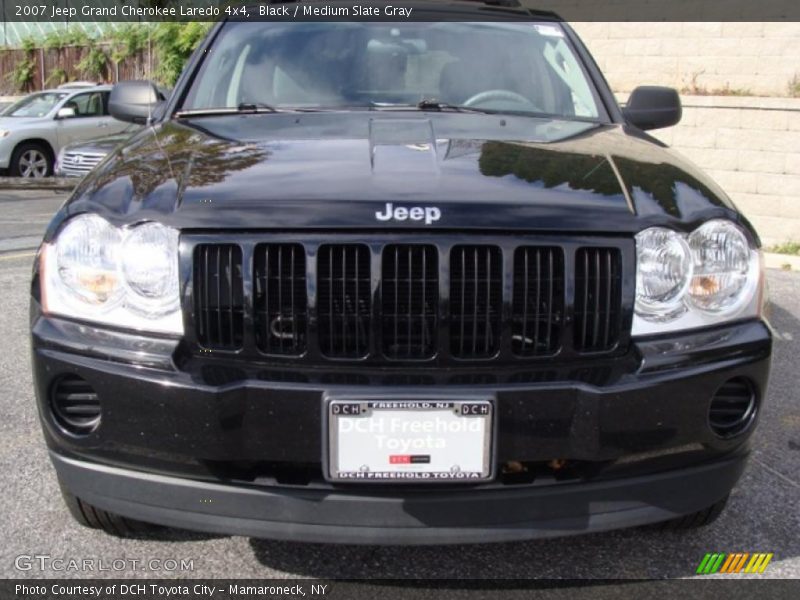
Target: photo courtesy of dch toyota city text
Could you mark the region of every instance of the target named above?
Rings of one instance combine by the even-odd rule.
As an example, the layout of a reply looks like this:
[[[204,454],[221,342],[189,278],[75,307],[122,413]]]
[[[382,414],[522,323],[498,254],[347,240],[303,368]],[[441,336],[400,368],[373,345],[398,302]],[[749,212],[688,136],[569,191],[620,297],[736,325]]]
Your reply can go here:
[[[142,0],[0,0],[0,327],[2,331],[0,450],[0,600],[376,598],[489,598],[800,598],[800,4],[790,0]]]

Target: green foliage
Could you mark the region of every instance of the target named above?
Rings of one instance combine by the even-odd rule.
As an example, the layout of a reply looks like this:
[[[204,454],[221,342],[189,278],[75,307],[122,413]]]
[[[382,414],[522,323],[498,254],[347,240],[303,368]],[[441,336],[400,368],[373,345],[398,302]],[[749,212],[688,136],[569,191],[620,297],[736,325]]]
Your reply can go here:
[[[18,61],[14,67],[6,76],[7,80],[13,85],[16,91],[24,92],[27,91],[33,82],[35,71],[35,63],[33,53],[36,49],[35,42],[29,38],[22,41],[21,46],[25,53],[24,57]]]
[[[104,49],[96,44],[94,40],[90,40],[86,47],[87,52],[77,64],[76,69],[83,74],[84,77],[94,80],[105,80],[108,57]]]
[[[58,84],[77,78],[103,80],[107,78],[109,59],[117,64],[142,54],[150,44],[153,57],[154,72],[150,76],[155,80],[167,86],[173,86],[190,55],[205,36],[213,23],[207,22],[194,22],[184,23],[162,22],[155,24],[150,23],[126,24],[108,32],[103,40],[94,39],[82,29],[73,27],[50,32],[38,46],[48,50],[58,50],[72,46],[85,48],[81,60],[71,66],[54,69],[47,79],[48,84]],[[31,39],[25,39],[20,46],[27,54],[6,77],[19,91],[26,91],[33,84],[36,63],[33,54],[38,45]]]
[[[754,94],[750,88],[731,88],[727,82],[724,87],[719,88],[715,88],[709,91],[709,95],[724,96],[740,96],[744,97],[749,96],[753,96]]]
[[[157,65],[153,74],[154,78],[165,85],[172,87],[180,74],[186,61],[197,46],[205,36],[213,23],[207,22],[191,22],[187,23],[161,22],[156,25],[152,35],[154,51],[158,58]]]
[[[60,49],[69,46],[78,46],[87,45],[92,39],[83,29],[71,28],[64,30],[53,30],[46,35],[42,44],[45,49]]]
[[[30,38],[25,38],[21,43],[21,49],[22,49],[29,53],[33,52],[36,48],[36,43],[34,39]]]
[[[46,80],[46,83],[51,86],[57,86],[67,82],[69,79],[69,75],[66,70],[59,67],[54,69],[48,76]]]
[[[702,70],[693,73],[689,83],[680,89],[680,93],[690,95],[711,96],[753,96],[754,94],[750,88],[731,88],[729,82],[723,87],[710,88],[703,84],[698,83],[698,78],[706,72]]]
[[[127,59],[135,56],[147,47],[148,36],[150,29],[149,24],[127,24],[111,32],[108,40],[111,44],[111,59],[116,63],[120,63]]]
[[[766,249],[767,251],[773,253],[800,256],[800,243],[796,242],[785,242],[787,243],[779,244]]]
[[[788,92],[790,97],[800,97],[800,75],[795,74],[789,82],[788,87]]]

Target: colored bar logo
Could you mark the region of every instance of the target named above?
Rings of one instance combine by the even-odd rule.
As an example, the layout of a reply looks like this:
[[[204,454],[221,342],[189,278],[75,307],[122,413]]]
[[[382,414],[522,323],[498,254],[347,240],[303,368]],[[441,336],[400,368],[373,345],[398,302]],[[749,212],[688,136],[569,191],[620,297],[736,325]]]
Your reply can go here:
[[[701,575],[705,575],[718,573],[725,574],[752,573],[763,573],[773,556],[773,553],[707,553],[702,560],[697,568],[696,573]]]

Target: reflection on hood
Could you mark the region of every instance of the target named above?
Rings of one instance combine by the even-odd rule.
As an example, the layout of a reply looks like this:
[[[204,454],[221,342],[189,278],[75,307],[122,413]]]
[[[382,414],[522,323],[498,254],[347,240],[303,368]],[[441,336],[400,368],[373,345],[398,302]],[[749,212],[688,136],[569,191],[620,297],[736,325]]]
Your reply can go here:
[[[540,183],[546,188],[555,188],[566,185],[568,188],[586,190],[609,196],[619,194],[619,184],[610,165],[604,156],[568,152],[523,145],[498,142],[488,142],[483,145],[479,161],[480,170],[483,175],[494,177],[501,177],[511,175],[530,183]]]

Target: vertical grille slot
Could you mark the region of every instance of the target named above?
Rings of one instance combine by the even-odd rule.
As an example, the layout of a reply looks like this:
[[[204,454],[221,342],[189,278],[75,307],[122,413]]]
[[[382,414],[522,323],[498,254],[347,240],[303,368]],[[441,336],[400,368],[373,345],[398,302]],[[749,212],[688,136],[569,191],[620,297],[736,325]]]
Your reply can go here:
[[[588,352],[607,351],[613,349],[619,341],[621,314],[621,259],[619,250],[614,248],[580,248],[576,254],[575,275],[575,346],[578,351]]]
[[[463,245],[453,247],[450,258],[450,273],[451,353],[458,358],[486,358],[495,355],[499,351],[501,320],[502,298],[502,254],[497,246],[469,246]]]
[[[304,248],[301,244],[261,244],[256,247],[254,255],[254,302],[256,338],[257,347],[263,352],[270,354],[291,355],[301,355],[306,349],[307,300],[306,281],[306,258]]]
[[[235,350],[241,348],[243,341],[244,313],[243,298],[242,251],[237,244],[203,244],[197,246],[195,250],[193,289],[195,327],[199,343],[206,348],[225,350]]]
[[[536,356],[553,354],[559,349],[564,306],[564,276],[563,255],[560,248],[550,247],[521,247],[516,249],[514,257],[513,303],[512,308],[512,351],[519,356]]]
[[[436,247],[429,245],[391,245],[384,248],[382,260],[382,349],[385,356],[392,359],[419,359],[432,357],[436,350],[438,298],[438,253]]]
[[[324,245],[319,248],[318,259],[318,287],[317,308],[319,324],[318,330],[320,349],[323,354],[330,357],[357,358],[367,355],[369,347],[371,324],[371,279],[370,264],[371,258],[369,246],[357,244],[346,245]]]

